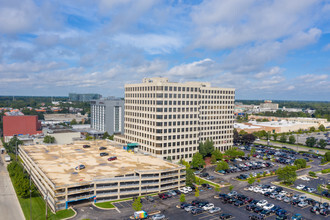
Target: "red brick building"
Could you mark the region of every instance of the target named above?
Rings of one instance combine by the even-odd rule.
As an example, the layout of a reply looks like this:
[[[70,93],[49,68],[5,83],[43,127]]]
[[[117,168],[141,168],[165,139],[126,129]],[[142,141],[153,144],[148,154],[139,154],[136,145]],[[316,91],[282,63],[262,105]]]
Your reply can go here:
[[[6,142],[8,142],[12,136],[16,135],[33,135],[42,133],[41,126],[41,122],[38,121],[38,116],[3,116],[3,133],[5,141]]]

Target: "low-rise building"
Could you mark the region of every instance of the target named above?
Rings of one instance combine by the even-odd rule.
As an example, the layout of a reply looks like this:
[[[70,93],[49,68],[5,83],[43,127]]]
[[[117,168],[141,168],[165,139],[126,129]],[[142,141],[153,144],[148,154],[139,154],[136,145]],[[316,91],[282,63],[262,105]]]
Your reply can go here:
[[[41,145],[19,146],[19,155],[27,172],[31,174],[31,178],[42,195],[47,201],[48,206],[54,211],[65,209],[75,202],[84,200],[88,202],[93,202],[108,201],[144,195],[181,187],[185,185],[185,167],[162,160],[155,157],[140,154],[130,153],[114,145],[111,141],[101,140],[97,141],[82,141],[67,145]],[[108,153],[108,156],[100,157],[101,152]],[[106,147],[106,150],[99,150],[100,147]],[[107,159],[110,157],[117,158],[112,160]],[[84,145],[90,146],[84,149]]]

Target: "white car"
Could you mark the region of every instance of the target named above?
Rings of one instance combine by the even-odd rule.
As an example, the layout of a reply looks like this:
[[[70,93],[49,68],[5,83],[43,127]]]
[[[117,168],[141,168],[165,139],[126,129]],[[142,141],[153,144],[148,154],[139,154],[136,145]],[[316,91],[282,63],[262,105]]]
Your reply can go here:
[[[242,159],[240,158],[236,158],[237,161],[242,161]]]
[[[287,192],[283,190],[284,191],[282,191],[278,194],[281,195],[285,196],[287,193]]]
[[[209,213],[213,214],[212,213],[220,212],[221,210],[221,208],[219,207],[215,207],[211,209],[210,208]]]
[[[209,210],[213,208],[214,208],[214,204],[212,203],[208,203],[210,204],[207,204],[201,208],[203,208],[203,210]]]
[[[259,192],[262,194],[266,194],[264,193],[268,192],[268,189],[261,189]]]
[[[306,186],[301,184],[296,187],[296,188],[300,190],[301,190]]]
[[[317,190],[314,188],[308,188],[308,192],[311,193],[315,192]]]
[[[260,200],[262,201],[259,201],[256,205],[260,207],[263,207],[269,203],[265,200]]]
[[[232,191],[228,193],[228,197],[229,196],[237,195],[237,192],[236,191]]]
[[[270,199],[271,198],[275,199],[278,194],[279,193],[274,192],[270,195]]]
[[[307,196],[303,195],[301,195],[300,197],[299,195],[299,200],[303,201],[307,199]]]
[[[261,188],[259,187],[255,187],[253,191],[257,193],[260,192]]]
[[[186,194],[190,192],[184,187],[184,188],[179,189],[180,192]]]
[[[276,188],[276,186],[272,186],[269,188],[270,192],[274,191]]]
[[[251,186],[247,189],[250,191],[254,191],[254,187],[252,186]]]
[[[306,181],[310,181],[310,178],[306,177],[302,177],[299,179]]]
[[[186,187],[189,192],[192,192],[192,188],[190,187]]]
[[[275,205],[273,204],[268,204],[264,206],[263,207],[264,210],[268,210],[272,209]]]

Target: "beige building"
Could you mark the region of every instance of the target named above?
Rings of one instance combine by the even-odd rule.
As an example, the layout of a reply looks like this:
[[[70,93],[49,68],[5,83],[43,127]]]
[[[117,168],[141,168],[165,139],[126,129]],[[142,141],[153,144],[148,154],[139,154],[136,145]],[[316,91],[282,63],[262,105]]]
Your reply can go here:
[[[181,83],[177,83],[169,82],[167,78],[145,78],[141,84],[125,84],[125,139],[127,143],[137,143],[140,145],[139,149],[145,152],[163,159],[171,158],[176,161],[183,158],[189,162],[192,158],[193,154],[198,151],[199,142],[203,142],[208,139],[212,139],[216,148],[223,151],[231,147],[233,143],[233,115],[235,95],[235,90],[228,88],[217,88],[211,87],[210,83],[193,82]]]
[[[19,146],[19,155],[27,172],[31,173],[31,177],[36,186],[44,198],[47,198],[47,203],[53,212],[60,210],[65,209],[79,201],[95,202],[108,201],[126,198],[164,191],[171,189],[176,189],[185,185],[185,167],[149,156],[127,152],[121,148],[113,146],[110,141],[103,140],[101,141],[82,141],[67,145],[41,145]],[[101,157],[100,152],[105,152],[110,155]],[[115,156],[118,158],[109,162],[108,158]],[[85,165],[85,169],[75,169],[81,165]],[[101,146],[107,148],[104,150],[98,150]],[[86,144],[91,146],[88,148],[82,148]]]

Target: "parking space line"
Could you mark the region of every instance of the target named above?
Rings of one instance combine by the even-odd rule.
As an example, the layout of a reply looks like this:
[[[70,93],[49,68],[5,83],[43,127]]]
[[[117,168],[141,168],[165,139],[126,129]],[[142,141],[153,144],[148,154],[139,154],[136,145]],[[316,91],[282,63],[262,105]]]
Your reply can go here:
[[[269,216],[265,216],[265,218],[267,218],[275,215],[275,213],[270,214]]]
[[[216,214],[217,213],[210,214],[212,213],[206,213],[206,215],[202,217],[201,217],[198,219],[203,219],[209,217],[215,216]]]
[[[311,207],[311,205],[308,205],[302,208],[300,209],[304,209],[310,207]]]

